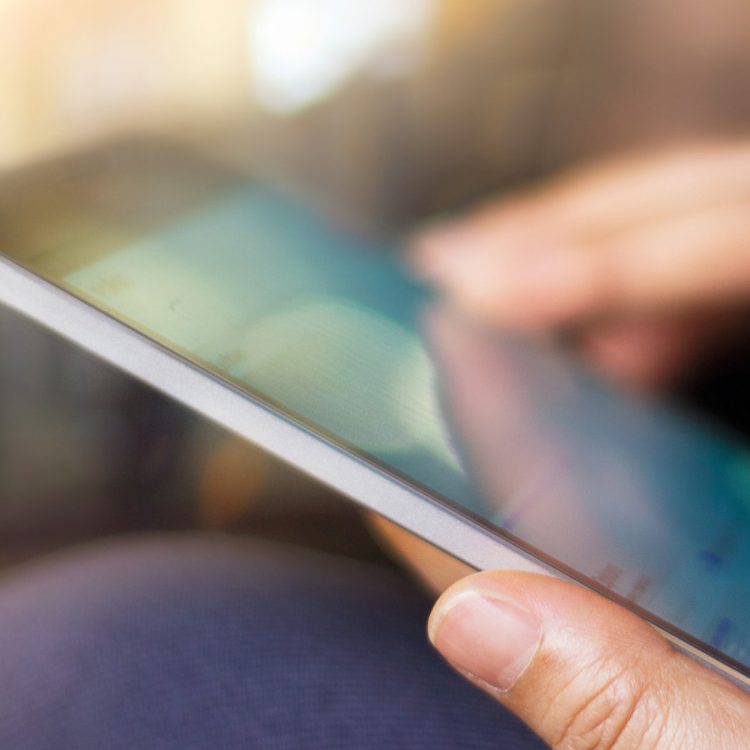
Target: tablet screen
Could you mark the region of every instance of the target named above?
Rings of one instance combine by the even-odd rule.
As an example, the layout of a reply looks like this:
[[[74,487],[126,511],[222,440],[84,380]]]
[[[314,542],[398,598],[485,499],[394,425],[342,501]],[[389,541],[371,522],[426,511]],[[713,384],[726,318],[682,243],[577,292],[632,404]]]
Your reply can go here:
[[[697,421],[610,389],[551,346],[480,329],[447,308],[407,277],[393,253],[280,190],[229,172],[186,153],[130,145],[124,157],[108,152],[20,176],[0,190],[0,218],[8,256],[330,441],[378,465],[384,471],[477,518],[507,538],[582,581],[626,600],[654,621],[676,629],[745,670],[750,660],[750,462],[745,447]]]

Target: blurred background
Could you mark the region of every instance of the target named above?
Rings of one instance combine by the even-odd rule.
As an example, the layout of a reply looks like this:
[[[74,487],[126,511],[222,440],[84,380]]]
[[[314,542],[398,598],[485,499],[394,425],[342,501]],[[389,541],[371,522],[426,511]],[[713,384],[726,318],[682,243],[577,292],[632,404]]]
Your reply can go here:
[[[407,230],[432,215],[459,211],[486,195],[510,191],[592,158],[750,132],[750,5],[744,0],[377,0],[223,0],[219,3],[179,0],[0,0],[0,174],[45,156],[133,130],[159,131],[208,145],[219,160],[308,192],[364,231],[390,234]],[[105,535],[144,530],[203,528],[249,532],[369,558],[381,558],[351,506],[252,448],[5,310],[0,311],[0,562],[11,564],[51,549]],[[736,420],[736,404],[714,399],[711,407]]]

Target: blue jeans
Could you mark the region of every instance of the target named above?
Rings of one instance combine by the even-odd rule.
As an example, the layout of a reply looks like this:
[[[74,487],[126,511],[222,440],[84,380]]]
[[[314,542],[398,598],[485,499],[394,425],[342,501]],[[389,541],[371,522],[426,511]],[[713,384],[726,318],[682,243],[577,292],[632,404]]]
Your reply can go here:
[[[430,603],[399,576],[382,569],[288,548],[219,538],[177,537],[114,544],[68,554],[7,576],[0,589],[0,748],[18,750],[179,750],[251,748],[334,750],[400,749],[530,750],[544,746],[503,709],[452,673],[426,643],[424,629]]]

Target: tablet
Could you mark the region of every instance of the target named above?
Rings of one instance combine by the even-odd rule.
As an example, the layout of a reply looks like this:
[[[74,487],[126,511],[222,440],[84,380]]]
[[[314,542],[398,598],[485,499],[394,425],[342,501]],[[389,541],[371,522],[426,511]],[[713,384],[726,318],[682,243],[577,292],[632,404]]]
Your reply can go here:
[[[622,604],[658,627],[674,644],[743,685],[750,686],[750,460],[746,445],[699,419],[613,389],[549,344],[494,332],[467,321],[406,276],[388,243],[363,237],[341,220],[315,208],[315,196],[299,197],[218,164],[196,150],[152,138],[132,138],[22,169],[0,181],[0,301],[269,451],[477,569],[510,568],[563,576]]]

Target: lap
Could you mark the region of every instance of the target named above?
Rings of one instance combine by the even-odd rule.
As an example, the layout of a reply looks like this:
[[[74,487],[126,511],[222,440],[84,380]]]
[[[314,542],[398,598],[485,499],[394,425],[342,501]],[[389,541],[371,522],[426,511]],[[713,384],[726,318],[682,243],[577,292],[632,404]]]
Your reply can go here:
[[[182,537],[164,540],[141,540],[67,555],[10,576],[0,587],[0,746],[21,750],[121,748],[193,750],[199,748],[431,748],[510,748],[524,750],[541,746],[507,713],[451,672],[430,649],[423,632],[430,603],[399,576],[380,569],[287,548],[215,538]]]

